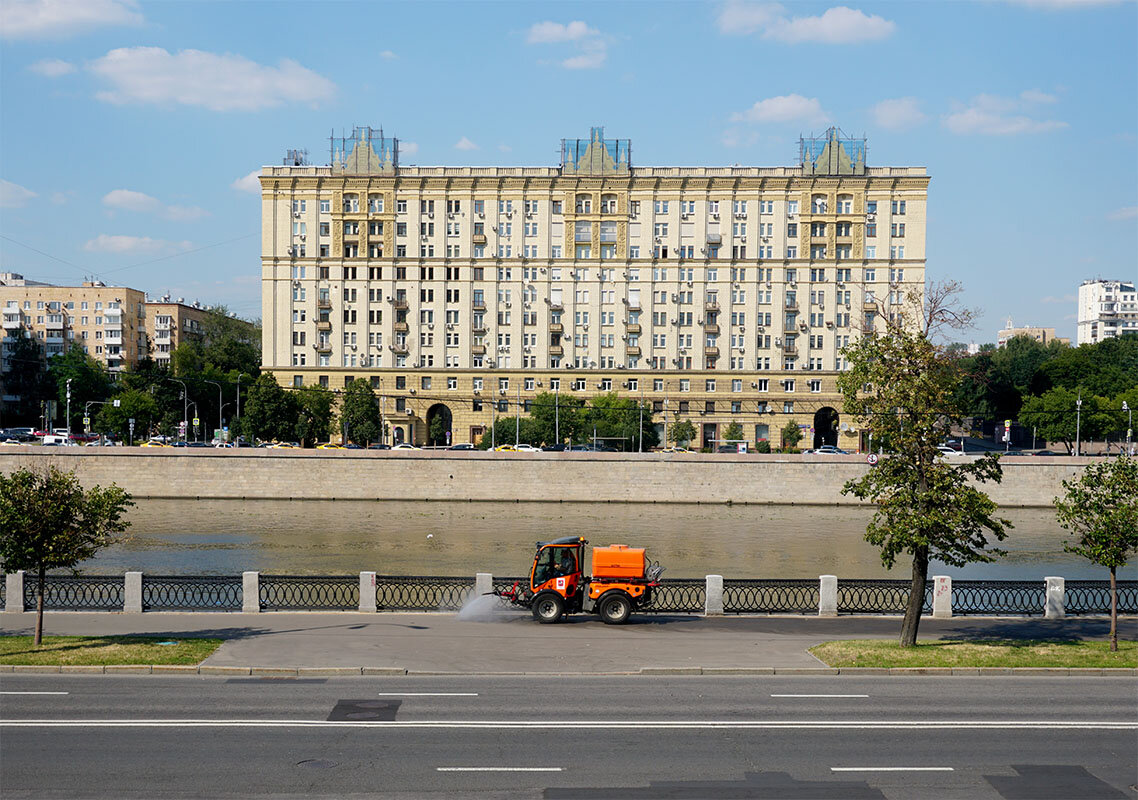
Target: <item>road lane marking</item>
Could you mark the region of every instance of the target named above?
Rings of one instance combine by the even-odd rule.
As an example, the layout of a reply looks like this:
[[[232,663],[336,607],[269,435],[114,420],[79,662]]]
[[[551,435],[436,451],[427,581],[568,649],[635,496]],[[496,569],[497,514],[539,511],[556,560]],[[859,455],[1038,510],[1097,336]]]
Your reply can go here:
[[[303,719],[104,719],[82,720],[32,719],[0,719],[0,728],[165,728],[192,727],[243,728],[330,727],[493,729],[678,729],[839,729],[868,730],[879,729],[948,731],[953,730],[1013,729],[1046,730],[1138,730],[1138,722],[1126,721],[1015,720],[971,721],[721,721],[712,720],[660,721],[552,720],[548,721],[478,720],[399,721],[357,720],[336,721]]]
[[[435,771],[442,772],[461,772],[465,773],[474,772],[520,772],[524,773],[543,772],[560,772],[564,769],[560,767],[496,767],[489,766],[485,767],[437,767]]]
[[[479,693],[467,692],[380,692],[378,696],[422,697],[477,697]]]
[[[771,694],[770,697],[775,698],[868,698],[869,694]]]
[[[63,691],[0,691],[0,695],[69,695],[69,692]]]
[[[831,772],[943,772],[954,771],[953,767],[831,767]]]

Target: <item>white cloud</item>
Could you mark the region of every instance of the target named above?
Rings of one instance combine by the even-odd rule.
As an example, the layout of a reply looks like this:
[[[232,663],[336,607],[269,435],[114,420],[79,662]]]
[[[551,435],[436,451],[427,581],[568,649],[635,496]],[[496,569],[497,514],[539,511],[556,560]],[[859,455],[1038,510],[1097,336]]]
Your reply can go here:
[[[531,44],[541,44],[570,43],[579,52],[560,61],[560,66],[566,69],[595,69],[601,67],[607,59],[607,49],[608,43],[605,38],[598,30],[591,28],[583,21],[573,21],[566,24],[548,21],[533,24],[527,33],[527,42]]]
[[[76,67],[69,62],[58,59],[43,59],[28,66],[27,70],[45,77],[56,78],[72,73],[76,71]]]
[[[77,193],[73,190],[66,191],[58,191],[53,193],[50,198],[50,202],[55,205],[64,205],[76,196]]]
[[[114,49],[91,64],[91,71],[110,82],[113,88],[96,93],[98,99],[119,105],[132,103],[173,104],[202,107],[216,111],[251,111],[292,102],[317,103],[335,92],[335,84],[289,59],[282,59],[277,67],[261,65],[238,55],[189,50],[172,53],[156,46]]]
[[[545,43],[577,41],[590,36],[598,36],[598,31],[591,29],[584,21],[574,21],[564,24],[551,21],[544,21],[533,24],[527,34],[527,42],[532,44],[537,43]]]
[[[393,60],[398,59],[398,55],[390,50],[385,50],[380,52],[380,57],[386,60]]]
[[[36,193],[24,187],[6,180],[0,179],[0,208],[19,208],[25,206],[30,199],[37,197]]]
[[[464,136],[454,145],[455,149],[466,151],[470,151],[479,149],[477,144],[476,144],[466,137]]]
[[[1036,106],[1055,102],[1055,98],[1038,90],[1028,90],[1013,98],[987,94],[976,95],[966,107],[962,105],[943,117],[943,125],[955,134],[1010,135],[1043,133],[1068,127],[1068,123],[1057,120],[1040,120],[1028,115]]]
[[[1121,207],[1107,216],[1108,221],[1120,221],[1138,218],[1138,206]]]
[[[168,220],[175,221],[190,221],[209,215],[206,210],[196,207],[189,207],[164,204],[156,198],[143,193],[125,189],[117,189],[110,192],[102,198],[102,204],[110,208],[154,214]]]
[[[845,44],[878,41],[889,37],[896,31],[896,23],[876,15],[868,15],[861,11],[843,6],[832,7],[819,16],[788,17],[786,8],[777,3],[758,3],[741,0],[730,0],[721,9],[717,21],[720,32],[727,35],[745,35],[760,33],[762,38],[793,44],[808,42],[831,44]]]
[[[234,181],[230,184],[231,188],[242,192],[259,194],[261,190],[261,185],[259,179],[262,170],[257,169]]]
[[[419,146],[418,143],[399,140],[399,155],[413,156],[417,154],[419,150]]]
[[[143,19],[134,0],[5,0],[0,5],[0,35],[7,39],[26,38],[58,38],[100,27],[142,24]]]
[[[502,152],[507,153],[512,151],[512,147],[506,144],[499,144],[497,147],[498,150]]]
[[[822,123],[828,121],[828,115],[823,111],[817,98],[807,98],[797,94],[778,96],[758,101],[750,108],[744,111],[733,113],[730,118],[734,122],[769,123],[795,122],[814,123]]]
[[[911,97],[884,100],[876,104],[871,110],[874,119],[878,126],[890,130],[906,130],[921,124],[927,119],[926,115],[920,111],[918,99]]]
[[[114,235],[100,234],[99,236],[86,242],[83,247],[84,251],[118,254],[152,254],[191,249],[192,243],[188,241],[176,242],[160,239],[123,235]]]

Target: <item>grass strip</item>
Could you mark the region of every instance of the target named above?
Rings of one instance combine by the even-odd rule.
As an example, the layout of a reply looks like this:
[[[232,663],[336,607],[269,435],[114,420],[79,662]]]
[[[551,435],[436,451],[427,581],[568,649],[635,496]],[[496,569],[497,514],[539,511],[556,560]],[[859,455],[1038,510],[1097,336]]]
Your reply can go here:
[[[825,642],[808,650],[830,667],[1058,667],[1081,668],[1138,667],[1138,642],[1119,640],[1117,652],[1109,652],[1109,642],[1096,641],[991,639],[987,640],[953,641],[935,640],[918,641],[914,647],[903,648],[893,640],[845,640]]]
[[[223,640],[215,638],[193,638],[175,639],[160,637],[122,636],[44,636],[41,647],[34,647],[32,636],[0,635],[0,664],[9,665],[65,666],[156,665],[197,665],[217,649]]]

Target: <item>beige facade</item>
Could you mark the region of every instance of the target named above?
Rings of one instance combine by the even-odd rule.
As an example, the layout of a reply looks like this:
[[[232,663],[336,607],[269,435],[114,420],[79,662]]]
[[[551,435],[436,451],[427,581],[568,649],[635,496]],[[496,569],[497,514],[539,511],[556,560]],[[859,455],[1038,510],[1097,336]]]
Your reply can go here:
[[[610,390],[638,397],[658,408],[657,420],[691,419],[703,444],[720,438],[725,425],[739,421],[749,442],[764,437],[779,445],[778,431],[791,418],[808,430],[820,408],[840,408],[834,377],[844,366],[839,352],[865,326],[880,327],[924,281],[927,178],[925,168],[869,167],[852,162],[834,131],[821,156],[790,167],[631,167],[626,141],[605,139],[598,128],[557,167],[399,167],[395,143],[358,128],[327,166],[272,166],[262,169],[263,365],[287,385],[322,384],[338,389],[353,377],[369,378],[384,398],[385,412],[404,438],[423,443],[430,415],[449,414],[454,442],[474,441],[497,413],[513,413],[539,390],[591,396]],[[857,447],[857,432],[848,429],[837,444]]]
[[[1027,336],[1040,343],[1045,345],[1057,340],[1063,344],[1070,345],[1070,339],[1065,337],[1057,337],[1054,328],[1049,328],[1034,326],[1015,326],[1009,318],[1007,325],[998,332],[997,346],[1002,347],[1013,338],[1020,336]]]
[[[160,365],[169,365],[172,353],[182,342],[189,340],[200,340],[203,335],[203,327],[206,310],[198,304],[188,305],[180,301],[172,301],[166,296],[157,301],[147,302],[147,312],[146,327],[150,342],[152,358]]]
[[[0,283],[0,307],[4,332],[3,352],[6,358],[9,347],[8,341],[23,328],[28,336],[38,339],[46,357],[61,354],[72,345],[79,346],[113,372],[135,364],[147,350],[145,294],[130,288],[109,286],[97,281],[87,281],[78,286],[65,287],[40,284],[21,280],[17,278]]]

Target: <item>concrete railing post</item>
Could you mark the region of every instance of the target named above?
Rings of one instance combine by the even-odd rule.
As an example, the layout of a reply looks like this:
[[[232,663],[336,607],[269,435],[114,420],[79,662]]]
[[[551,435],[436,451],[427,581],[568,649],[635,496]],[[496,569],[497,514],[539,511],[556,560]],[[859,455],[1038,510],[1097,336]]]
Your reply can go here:
[[[124,613],[142,613],[143,609],[142,598],[142,583],[143,573],[139,571],[127,571],[124,577]]]
[[[722,575],[706,575],[705,604],[705,616],[718,616],[724,614],[724,580]]]
[[[359,612],[364,612],[373,613],[377,611],[376,592],[376,573],[373,571],[362,571],[359,575],[359,604],[358,608]]]
[[[833,575],[821,575],[820,580],[819,606],[818,615],[821,617],[836,617],[838,613],[837,607],[838,603],[837,580],[837,576]]]
[[[934,576],[933,603],[933,618],[952,618],[952,580],[950,576]]]
[[[1065,617],[1065,579],[1061,577],[1046,577],[1045,618],[1056,619]]]
[[[481,573],[476,573],[475,595],[479,597],[493,592],[493,575],[490,573]]]
[[[24,610],[24,571],[21,570],[16,572],[6,574],[5,579],[5,612],[22,613]]]
[[[260,613],[259,585],[259,572],[255,571],[247,571],[243,573],[242,590],[242,613]]]

